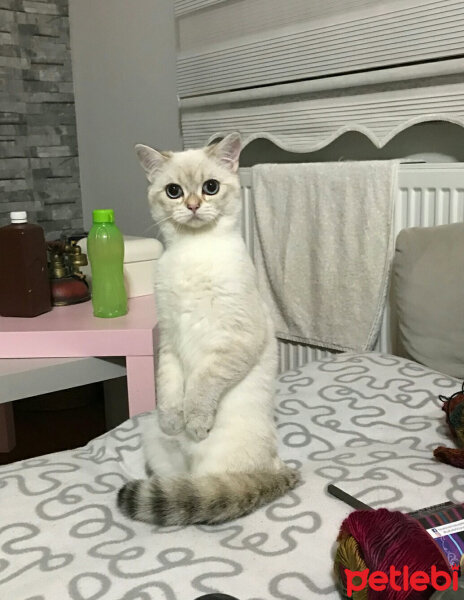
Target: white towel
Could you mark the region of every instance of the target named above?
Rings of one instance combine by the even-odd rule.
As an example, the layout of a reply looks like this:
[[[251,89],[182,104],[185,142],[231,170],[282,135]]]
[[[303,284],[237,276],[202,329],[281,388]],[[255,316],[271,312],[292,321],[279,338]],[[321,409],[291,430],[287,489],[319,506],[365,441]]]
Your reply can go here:
[[[394,198],[397,188],[397,161],[367,161],[353,162],[257,165],[252,168],[255,219],[254,248],[259,287],[271,310],[279,338],[331,349],[362,351],[372,349],[377,338],[385,302],[393,248],[392,218]]]

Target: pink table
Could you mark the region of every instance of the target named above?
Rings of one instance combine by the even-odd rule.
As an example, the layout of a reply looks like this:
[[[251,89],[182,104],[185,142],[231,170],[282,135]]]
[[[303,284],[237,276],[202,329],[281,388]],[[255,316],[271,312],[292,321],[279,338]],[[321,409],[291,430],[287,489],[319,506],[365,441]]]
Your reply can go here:
[[[125,356],[126,365],[129,405],[129,415],[133,415],[153,409],[155,405],[154,351],[157,341],[157,321],[153,295],[130,298],[128,315],[111,319],[97,318],[93,316],[91,302],[63,307],[56,307],[50,312],[34,318],[12,318],[0,317],[0,358],[44,358]],[[0,436],[7,436],[12,423],[6,412],[6,404],[0,412]]]

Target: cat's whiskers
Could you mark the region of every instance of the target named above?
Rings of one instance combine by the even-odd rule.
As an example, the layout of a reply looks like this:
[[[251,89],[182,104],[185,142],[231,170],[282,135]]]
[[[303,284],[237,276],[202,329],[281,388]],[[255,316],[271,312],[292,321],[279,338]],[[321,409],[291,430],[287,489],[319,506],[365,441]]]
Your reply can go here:
[[[153,224],[151,225],[144,230],[143,231],[142,233],[145,234],[147,233],[156,227],[156,224]]]
[[[166,217],[167,218],[162,219],[156,223],[154,224],[159,225],[161,223],[166,221],[172,218],[172,216],[170,215]]]
[[[175,222],[175,230],[176,236],[179,232],[181,227],[182,227],[182,223],[178,222]]]
[[[163,222],[172,218],[172,215],[169,215],[165,217],[166,218],[161,219],[153,224],[155,225],[153,226],[156,226]]]
[[[144,233],[148,233],[146,232],[150,231],[162,223],[170,219],[171,219],[171,215],[168,215],[168,216],[155,222],[148,227],[142,232]]]

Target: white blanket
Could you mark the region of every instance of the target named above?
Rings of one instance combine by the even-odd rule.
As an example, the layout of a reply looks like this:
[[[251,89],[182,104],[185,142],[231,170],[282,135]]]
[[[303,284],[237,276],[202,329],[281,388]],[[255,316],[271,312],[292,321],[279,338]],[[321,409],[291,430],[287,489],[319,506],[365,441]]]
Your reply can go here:
[[[392,219],[394,195],[397,189],[397,163],[393,161],[289,164],[262,164],[252,168],[255,221],[255,260],[260,288],[272,311],[278,338],[338,350],[368,350],[373,348],[378,334],[385,301],[393,247],[392,238]]]
[[[434,446],[444,443],[451,446],[438,394],[450,395],[461,387],[457,381],[400,358],[373,353],[363,355],[341,354],[326,362],[314,362],[298,371],[284,373],[277,382],[277,421],[283,459],[302,468],[303,484],[293,492],[249,516],[230,523],[211,527],[161,528],[131,521],[120,514],[115,506],[116,492],[126,479],[144,476],[143,455],[140,445],[141,422],[147,416],[135,417],[81,449],[55,454],[0,467],[0,599],[9,600],[191,600],[215,590],[235,596],[240,600],[339,600],[332,577],[334,547],[339,526],[351,509],[325,492],[331,482],[374,507],[384,506],[409,511],[448,500],[464,503],[464,471],[439,463],[432,456]]]

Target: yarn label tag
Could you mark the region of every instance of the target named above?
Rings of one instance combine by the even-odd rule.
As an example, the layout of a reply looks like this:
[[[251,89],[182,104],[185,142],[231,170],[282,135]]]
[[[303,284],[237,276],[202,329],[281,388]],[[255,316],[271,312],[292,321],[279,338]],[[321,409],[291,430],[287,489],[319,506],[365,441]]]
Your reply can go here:
[[[464,518],[463,520],[457,521],[453,523],[449,523],[428,529],[426,530],[433,538],[437,538],[445,536],[449,536],[454,534],[458,534],[464,532]]]
[[[451,502],[441,504],[423,509],[409,515],[417,519],[426,530],[428,534],[432,537],[451,567],[461,567],[461,573],[463,572],[464,562],[464,504],[455,504]]]

